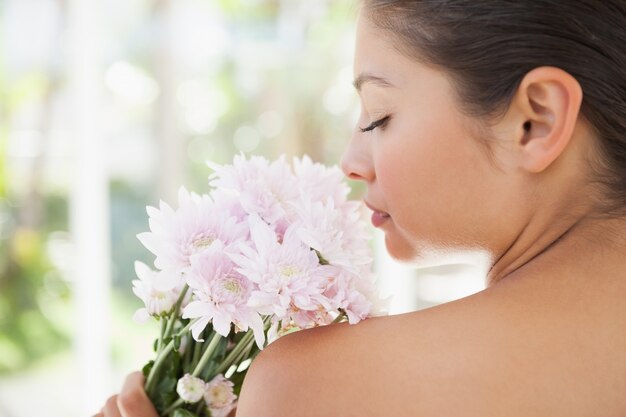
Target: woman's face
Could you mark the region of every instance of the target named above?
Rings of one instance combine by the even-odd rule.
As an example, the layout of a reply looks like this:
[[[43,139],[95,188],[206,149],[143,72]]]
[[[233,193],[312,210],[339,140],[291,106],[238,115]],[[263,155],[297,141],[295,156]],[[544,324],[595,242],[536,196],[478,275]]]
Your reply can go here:
[[[520,208],[507,203],[515,189],[514,179],[491,161],[478,133],[478,121],[465,116],[458,110],[451,83],[442,72],[417,62],[399,53],[394,46],[397,42],[392,36],[375,28],[364,14],[359,18],[354,66],[355,82],[361,101],[361,113],[358,124],[342,160],[342,169],[350,177],[367,183],[366,203],[375,211],[371,221],[385,232],[387,250],[395,258],[420,263],[436,254],[447,256],[482,249],[496,250],[495,246],[503,246],[514,231],[498,220],[515,218]],[[362,133],[368,126],[373,129]]]

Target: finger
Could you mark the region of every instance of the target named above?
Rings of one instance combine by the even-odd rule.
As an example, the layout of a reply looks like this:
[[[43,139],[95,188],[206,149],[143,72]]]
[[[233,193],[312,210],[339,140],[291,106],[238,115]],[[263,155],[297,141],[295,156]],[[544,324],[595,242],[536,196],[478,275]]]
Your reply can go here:
[[[122,388],[122,392],[131,391],[140,388],[143,392],[144,380],[144,374],[140,371],[136,371],[127,375]]]
[[[128,375],[124,383],[122,390],[117,399],[117,404],[121,413],[121,417],[158,417],[158,414],[144,390],[144,377],[141,371],[137,371]]]
[[[117,405],[118,395],[114,395],[110,397],[109,397],[106,402],[102,410],[103,416],[104,417],[122,417]]]
[[[104,415],[101,411],[100,413],[95,414],[93,417],[104,417]]]

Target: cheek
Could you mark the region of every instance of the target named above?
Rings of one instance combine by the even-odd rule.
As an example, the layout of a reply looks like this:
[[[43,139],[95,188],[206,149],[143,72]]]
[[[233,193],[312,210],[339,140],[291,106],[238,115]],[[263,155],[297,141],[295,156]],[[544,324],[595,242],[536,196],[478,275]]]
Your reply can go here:
[[[428,122],[414,123],[410,126],[399,126],[394,134],[385,137],[377,150],[377,178],[387,206],[394,219],[394,223],[401,229],[407,239],[447,245],[457,243],[468,238],[471,233],[467,230],[476,227],[475,212],[480,209],[478,201],[484,201],[490,185],[485,181],[484,165],[487,160],[475,140],[462,125],[453,121],[432,119]]]

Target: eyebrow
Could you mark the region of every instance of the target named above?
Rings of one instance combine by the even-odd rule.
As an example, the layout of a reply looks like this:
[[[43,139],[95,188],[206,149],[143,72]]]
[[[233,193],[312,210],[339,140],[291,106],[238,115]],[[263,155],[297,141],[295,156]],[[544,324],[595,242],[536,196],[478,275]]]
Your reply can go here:
[[[369,82],[384,87],[391,87],[393,86],[390,82],[383,78],[372,75],[371,74],[363,73],[358,76],[353,82],[353,85],[356,90],[360,92],[363,85]]]

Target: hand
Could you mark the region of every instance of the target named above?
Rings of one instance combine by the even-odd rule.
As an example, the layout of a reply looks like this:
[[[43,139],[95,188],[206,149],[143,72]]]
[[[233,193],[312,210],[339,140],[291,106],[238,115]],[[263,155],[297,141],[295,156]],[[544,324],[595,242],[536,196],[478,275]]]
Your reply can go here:
[[[139,371],[131,373],[127,376],[122,389],[118,395],[111,396],[106,402],[99,413],[93,417],[159,417],[153,405],[144,390],[144,375]]]

